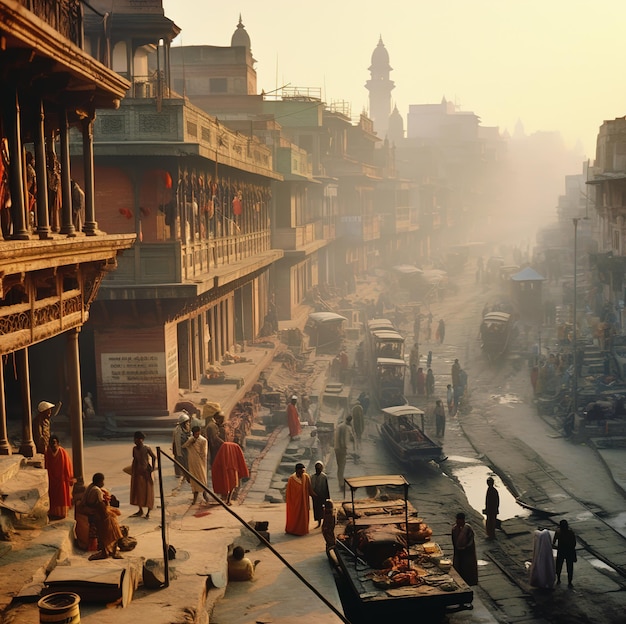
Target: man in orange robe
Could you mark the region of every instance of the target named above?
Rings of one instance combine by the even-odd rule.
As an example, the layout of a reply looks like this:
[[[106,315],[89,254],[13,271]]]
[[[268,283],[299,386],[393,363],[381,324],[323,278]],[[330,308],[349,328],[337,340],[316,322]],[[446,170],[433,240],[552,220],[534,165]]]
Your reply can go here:
[[[300,422],[299,415],[296,405],[297,401],[297,396],[293,395],[290,402],[287,407],[287,419],[289,430],[290,436],[292,439],[299,435],[302,430]]]
[[[214,492],[221,495],[223,500],[230,505],[233,492],[239,485],[240,478],[249,478],[249,471],[241,448],[237,443],[231,442],[223,442],[216,456],[211,468],[212,476],[212,483]]]
[[[298,463],[295,468],[295,472],[289,478],[286,490],[286,521],[285,532],[289,534],[301,536],[309,533],[310,507],[310,497],[317,496],[312,487],[310,477],[306,474],[304,464]]]
[[[51,520],[55,520],[65,518],[72,503],[71,489],[75,481],[73,474],[73,467],[69,456],[65,449],[60,446],[59,439],[56,435],[50,437],[50,442],[45,452],[45,466],[48,473],[48,479],[49,483],[48,490],[50,507],[49,508],[48,515]]]

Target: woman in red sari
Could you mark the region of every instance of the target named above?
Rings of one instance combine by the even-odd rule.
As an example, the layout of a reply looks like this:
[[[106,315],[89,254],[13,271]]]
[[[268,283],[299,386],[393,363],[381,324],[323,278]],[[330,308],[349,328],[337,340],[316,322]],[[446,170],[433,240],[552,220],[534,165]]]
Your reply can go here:
[[[241,448],[237,443],[231,442],[223,442],[218,451],[211,468],[213,491],[221,496],[226,504],[231,505],[231,500],[233,493],[240,483],[240,479],[249,477],[249,471]]]
[[[50,506],[48,513],[50,520],[56,520],[65,518],[72,503],[71,489],[76,480],[74,479],[72,463],[68,454],[60,445],[59,438],[52,434],[49,445],[45,453],[45,466],[48,472],[49,490],[48,488]]]

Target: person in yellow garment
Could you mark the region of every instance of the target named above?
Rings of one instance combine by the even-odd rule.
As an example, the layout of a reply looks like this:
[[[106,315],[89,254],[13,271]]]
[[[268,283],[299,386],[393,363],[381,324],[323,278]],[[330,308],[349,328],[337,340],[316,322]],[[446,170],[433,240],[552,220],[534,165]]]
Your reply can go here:
[[[285,532],[289,534],[300,536],[305,535],[309,533],[310,510],[310,497],[314,499],[317,495],[312,488],[310,476],[305,472],[305,466],[301,463],[297,463],[295,467],[295,472],[289,477],[286,490],[286,521]]]
[[[245,557],[245,552],[242,546],[236,546],[233,550],[232,554],[228,557],[228,582],[238,582],[249,581],[253,579],[256,567],[261,561],[257,560],[253,563],[249,558]]]
[[[123,536],[116,517],[120,514],[119,510],[110,506],[110,495],[104,488],[104,475],[100,473],[95,473],[92,478],[92,482],[86,489],[77,512],[89,517],[89,522],[95,525],[97,534],[99,551],[90,556],[89,560],[105,559],[109,557],[118,559],[122,558],[118,551],[118,542]]]
[[[154,508],[154,488],[153,473],[156,460],[156,456],[150,447],[144,444],[145,436],[142,431],[136,431],[134,435],[133,459],[131,469],[130,500],[130,504],[138,507],[138,511],[130,517],[143,517],[143,507],[146,507],[145,519],[149,519],[151,510]]]

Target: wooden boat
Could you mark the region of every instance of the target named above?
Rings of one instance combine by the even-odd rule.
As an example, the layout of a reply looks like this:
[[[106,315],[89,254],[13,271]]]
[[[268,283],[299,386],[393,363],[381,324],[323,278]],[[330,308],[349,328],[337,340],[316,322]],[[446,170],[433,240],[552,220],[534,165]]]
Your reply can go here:
[[[383,408],[384,422],[380,429],[381,437],[396,459],[402,463],[408,465],[430,461],[440,462],[446,459],[442,451],[442,447],[426,435],[424,431],[424,412],[418,408],[410,405],[402,405]]]
[[[337,537],[336,546],[328,550],[328,557],[341,584],[348,590],[342,600],[346,615],[355,622],[394,621],[401,617],[411,621],[440,621],[448,607],[456,610],[471,608],[473,592],[444,557],[441,548],[427,537],[422,540],[413,539],[413,527],[427,528],[428,535],[433,534],[408,500],[409,484],[402,474],[346,478],[345,483],[351,494],[351,499],[341,504],[350,526],[337,527],[340,533]],[[379,540],[377,527],[384,532],[406,532],[403,547],[394,546],[386,536]],[[355,491],[360,488],[366,489],[368,498],[355,500]],[[373,539],[364,539],[363,530]],[[401,581],[402,576],[414,579]],[[383,568],[375,561],[381,561]]]
[[[482,349],[490,360],[495,360],[506,352],[511,336],[513,324],[511,314],[504,312],[490,312],[484,316],[480,328],[480,333],[482,344]]]
[[[375,397],[380,408],[384,408],[397,405],[405,405],[407,401],[404,395],[405,375],[406,364],[403,359],[395,358],[380,357],[376,359],[376,368],[373,375],[373,385],[375,392]]]

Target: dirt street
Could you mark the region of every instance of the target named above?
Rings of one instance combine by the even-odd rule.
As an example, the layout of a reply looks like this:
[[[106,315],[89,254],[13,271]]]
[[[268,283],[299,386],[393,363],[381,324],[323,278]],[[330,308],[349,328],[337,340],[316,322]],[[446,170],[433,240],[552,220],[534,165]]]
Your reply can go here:
[[[436,437],[432,409],[436,398],[445,398],[446,385],[451,382],[450,368],[456,357],[469,376],[468,408],[452,418],[448,415],[443,446],[448,459],[438,467],[431,464],[408,474],[405,468],[396,465],[378,440],[377,426],[380,416],[371,416],[360,464],[348,464],[346,476],[400,471],[411,481],[412,502],[433,529],[435,537],[450,554],[449,528],[458,510],[467,512],[478,537],[480,587],[477,591],[499,621],[593,622],[622,623],[626,601],[623,560],[626,540],[605,521],[617,523],[626,506],[622,492],[616,489],[599,457],[586,445],[569,442],[539,417],[531,401],[532,397],[526,351],[533,345],[517,340],[503,359],[492,364],[482,355],[478,333],[483,306],[503,299],[497,287],[475,286],[472,268],[469,264],[464,275],[457,279],[457,293],[422,308],[422,313],[432,312],[434,328],[441,317],[446,321],[445,343],[420,342],[420,366],[424,366],[427,352],[432,350],[432,366],[436,380],[435,395],[429,399],[410,396],[410,402],[427,410],[427,434]],[[533,531],[539,528],[555,529],[560,519],[567,518],[577,535],[579,550],[573,589],[567,589],[566,583],[550,591],[530,588],[528,568],[532,559]],[[532,513],[518,506],[517,518],[506,520],[495,542],[486,541],[482,525],[486,474],[491,470],[499,477],[501,489],[508,485],[513,495],[552,514]],[[499,595],[501,587],[491,592],[488,578],[496,570],[512,582],[510,595]],[[407,346],[412,345],[412,318],[406,318],[400,328],[407,337]],[[449,621],[473,621],[471,613],[452,614]],[[467,478],[468,466],[478,462],[478,469]],[[361,390],[354,386],[353,397]]]

